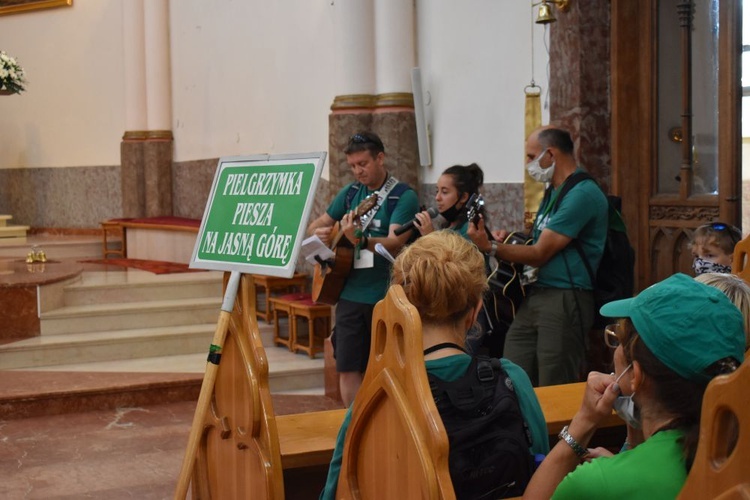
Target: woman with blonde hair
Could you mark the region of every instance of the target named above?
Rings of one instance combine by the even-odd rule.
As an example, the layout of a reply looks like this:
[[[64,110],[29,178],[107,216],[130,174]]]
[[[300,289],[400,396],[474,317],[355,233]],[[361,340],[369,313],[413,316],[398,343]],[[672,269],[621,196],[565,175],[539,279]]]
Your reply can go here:
[[[442,230],[426,235],[404,249],[398,256],[393,265],[391,284],[402,286],[408,300],[419,311],[422,327],[425,365],[428,374],[447,382],[457,380],[465,375],[474,358],[464,351],[466,331],[474,324],[482,304],[482,296],[487,287],[484,275],[484,257],[474,245],[454,231]],[[502,358],[499,363],[512,383],[524,419],[530,431],[532,441],[529,454],[545,454],[549,449],[545,419],[529,378],[521,368]],[[351,418],[351,407],[346,415],[339,433],[322,498],[334,498],[340,472],[344,441]]]
[[[746,342],[746,351],[750,350],[750,286],[741,278],[733,274],[715,273],[704,273],[695,277],[695,280],[716,288],[723,292],[740,311],[744,319],[744,326]]]

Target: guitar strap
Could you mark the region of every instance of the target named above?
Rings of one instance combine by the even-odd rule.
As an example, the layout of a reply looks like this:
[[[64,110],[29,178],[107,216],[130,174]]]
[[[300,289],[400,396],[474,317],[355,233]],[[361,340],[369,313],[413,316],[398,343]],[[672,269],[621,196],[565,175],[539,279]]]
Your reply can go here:
[[[367,228],[372,221],[393,188],[399,183],[398,179],[393,176],[389,176],[382,187],[378,191],[378,197],[377,204],[368,212],[360,217],[362,233],[364,233]]]

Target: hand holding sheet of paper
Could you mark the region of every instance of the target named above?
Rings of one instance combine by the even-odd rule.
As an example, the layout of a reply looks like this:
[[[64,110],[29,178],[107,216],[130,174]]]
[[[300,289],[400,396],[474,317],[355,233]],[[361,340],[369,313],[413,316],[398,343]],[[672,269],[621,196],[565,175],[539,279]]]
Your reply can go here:
[[[314,235],[307,238],[302,242],[301,251],[306,261],[314,265],[315,264],[334,258],[335,256],[334,252],[323,243],[317,235]]]

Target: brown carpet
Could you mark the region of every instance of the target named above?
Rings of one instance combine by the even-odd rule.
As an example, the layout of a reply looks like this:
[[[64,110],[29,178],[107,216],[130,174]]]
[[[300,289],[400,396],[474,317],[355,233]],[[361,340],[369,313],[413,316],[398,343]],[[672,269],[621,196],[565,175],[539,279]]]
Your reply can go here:
[[[151,260],[120,258],[111,258],[107,259],[96,259],[82,260],[78,262],[106,265],[111,265],[123,267],[133,268],[159,274],[185,273],[190,272],[203,272],[206,270],[200,269],[189,269],[188,264]]]

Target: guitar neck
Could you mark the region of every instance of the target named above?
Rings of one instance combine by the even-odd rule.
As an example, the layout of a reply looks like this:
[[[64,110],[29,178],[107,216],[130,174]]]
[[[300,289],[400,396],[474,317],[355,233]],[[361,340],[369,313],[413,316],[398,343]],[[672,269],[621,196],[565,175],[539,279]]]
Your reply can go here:
[[[334,226],[335,233],[336,233],[332,240],[330,247],[331,250],[335,250],[344,234],[340,229],[340,223],[337,222]]]

